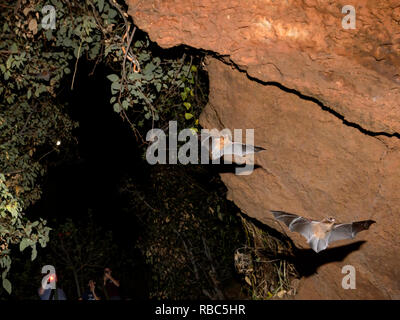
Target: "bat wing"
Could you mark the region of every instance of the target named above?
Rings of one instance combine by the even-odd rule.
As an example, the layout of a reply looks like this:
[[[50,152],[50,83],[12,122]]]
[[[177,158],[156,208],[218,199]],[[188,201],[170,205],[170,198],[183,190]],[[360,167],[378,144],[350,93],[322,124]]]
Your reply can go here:
[[[233,142],[233,143],[226,144],[228,145],[224,148],[224,154],[231,154],[239,156],[243,156],[256,153],[265,149],[261,147],[257,147],[252,145],[248,145],[237,142]]]
[[[276,219],[283,222],[288,226],[290,231],[301,233],[299,234],[303,235],[307,240],[308,243],[312,238],[313,237],[312,226],[313,221],[309,219],[293,214],[281,211],[271,211]]]
[[[208,140],[214,138],[218,138],[219,136],[213,133],[201,131],[202,132],[198,134],[199,140],[200,138],[201,143],[205,143],[207,139]]]
[[[211,156],[212,160],[215,160],[220,158],[225,154],[223,149],[220,148],[220,143],[219,139],[215,139],[212,144]]]
[[[351,223],[343,224],[339,224],[335,225],[330,233],[328,241],[329,241],[329,243],[340,240],[347,239],[353,239],[356,235],[358,233],[364,230],[368,230],[371,224],[375,223],[375,221],[371,220],[366,220],[364,221],[360,221]]]
[[[220,140],[221,136],[218,135],[213,133],[204,132],[202,131],[200,135],[199,133],[199,138],[201,142],[201,147],[205,147],[209,150],[211,149],[211,159],[214,160],[218,159],[224,154],[222,149],[220,147]],[[211,148],[210,147],[211,144]]]

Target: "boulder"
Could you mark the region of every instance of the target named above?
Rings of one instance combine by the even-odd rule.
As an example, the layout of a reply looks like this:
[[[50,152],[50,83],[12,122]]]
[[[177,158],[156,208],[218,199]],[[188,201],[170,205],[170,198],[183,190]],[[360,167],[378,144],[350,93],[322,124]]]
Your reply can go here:
[[[348,250],[344,256],[321,265],[314,274],[304,277],[301,281],[297,299],[400,299],[400,293],[400,120],[400,4],[394,0],[377,1],[359,0],[356,6],[356,29],[344,29],[342,25],[344,1],[290,0],[286,1],[258,0],[249,1],[241,0],[222,1],[216,0],[128,0],[129,12],[137,26],[148,33],[151,39],[166,48],[182,44],[214,52],[214,58],[209,57],[206,62],[210,83],[209,103],[201,115],[200,122],[205,128],[255,129],[255,144],[268,149],[255,155],[256,169],[251,175],[241,176],[223,172],[221,176],[228,189],[228,197],[247,214],[291,237],[298,248],[308,248],[304,238],[291,232],[274,220],[269,210],[281,210],[296,213],[314,219],[333,216],[340,222],[373,219],[377,223],[351,241],[341,241],[332,245],[333,253],[348,248],[351,243],[360,243],[356,250]],[[356,290],[342,288],[342,267],[346,265],[353,265],[356,271]]]

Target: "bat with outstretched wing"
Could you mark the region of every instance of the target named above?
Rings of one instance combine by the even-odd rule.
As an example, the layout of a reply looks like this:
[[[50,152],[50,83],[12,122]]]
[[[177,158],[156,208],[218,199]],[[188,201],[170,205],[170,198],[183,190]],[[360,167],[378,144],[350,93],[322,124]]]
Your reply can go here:
[[[247,144],[243,144],[239,142],[232,142],[228,135],[224,135],[206,134],[202,133],[202,143],[207,140],[212,138],[211,157],[212,161],[218,159],[225,155],[234,155],[238,156],[243,157],[247,155],[252,154],[265,150],[264,148]]]
[[[376,222],[372,220],[368,220],[341,224],[336,224],[334,218],[330,217],[326,218],[321,221],[316,221],[293,214],[281,211],[271,211],[275,218],[276,219],[285,223],[291,231],[297,232],[306,238],[307,242],[314,251],[318,253],[319,252],[326,249],[332,242],[345,239],[353,239],[356,235],[358,233],[364,230],[368,230],[371,224]]]

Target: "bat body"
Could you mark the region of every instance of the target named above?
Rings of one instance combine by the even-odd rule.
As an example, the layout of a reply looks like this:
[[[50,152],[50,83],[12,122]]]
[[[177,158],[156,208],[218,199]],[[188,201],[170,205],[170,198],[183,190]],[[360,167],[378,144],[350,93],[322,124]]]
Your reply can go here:
[[[280,211],[271,211],[276,219],[285,223],[291,231],[298,232],[306,238],[307,242],[314,251],[318,253],[319,252],[326,249],[332,242],[345,239],[353,239],[357,233],[364,230],[368,230],[371,224],[376,223],[372,220],[368,220],[342,224],[336,224],[334,218],[326,218],[321,221],[315,221],[293,214]]]
[[[238,156],[243,157],[247,155],[256,153],[260,151],[265,150],[264,148],[251,145],[248,145],[237,142],[232,142],[228,135],[222,135],[218,136],[212,135],[206,135],[206,137],[203,141],[211,137],[212,137],[211,159],[214,160],[218,159],[225,155],[234,155]]]

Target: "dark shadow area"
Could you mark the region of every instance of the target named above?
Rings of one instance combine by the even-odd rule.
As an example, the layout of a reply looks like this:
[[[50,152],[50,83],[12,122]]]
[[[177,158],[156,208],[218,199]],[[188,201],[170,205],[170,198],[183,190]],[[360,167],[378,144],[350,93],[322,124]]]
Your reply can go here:
[[[220,164],[213,164],[212,166],[214,171],[219,174],[225,173],[229,173],[236,174],[236,170],[240,168],[244,169],[245,167],[245,165],[240,165],[235,163],[229,164],[222,163]],[[261,167],[258,165],[254,165],[252,169],[253,171]]]
[[[297,270],[301,276],[308,277],[316,273],[317,273],[318,268],[325,264],[333,262],[338,262],[342,261],[351,253],[355,251],[359,250],[366,241],[357,241],[350,244],[333,248],[328,248],[318,253],[317,253],[311,249],[299,249],[295,250],[293,257],[285,257],[286,260],[292,261],[295,265]]]
[[[128,298],[139,299],[146,299],[148,290],[146,284],[148,271],[140,252],[132,249],[141,229],[140,224],[135,215],[127,215],[124,209],[125,204],[122,200],[119,190],[121,180],[128,175],[143,181],[148,181],[148,172],[142,160],[140,151],[130,129],[113,110],[109,104],[110,96],[110,83],[105,76],[113,71],[101,65],[97,66],[96,75],[88,76],[94,67],[88,63],[80,63],[74,85],[74,91],[65,90],[60,99],[65,99],[69,103],[68,112],[72,119],[79,122],[79,127],[73,132],[76,139],[76,144],[65,145],[61,144],[59,155],[52,155],[48,173],[42,181],[43,193],[41,199],[29,209],[28,216],[35,218],[41,217],[49,221],[49,225],[53,227],[69,218],[75,221],[85,221],[88,217],[88,212],[92,213],[95,222],[106,230],[112,230],[115,244],[118,248],[132,252],[132,263],[123,270],[115,270],[115,276],[121,280],[121,289]],[[115,261],[109,261],[109,267],[116,265]],[[102,274],[102,267],[98,266],[98,273]],[[67,81],[66,86],[71,86]]]
[[[260,221],[245,214],[246,213],[241,213],[245,218],[257,227],[265,232],[274,238],[278,239],[282,242],[285,243],[288,248],[288,250],[293,250],[291,249],[295,248],[293,241],[291,239],[275,229],[272,228]]]
[[[159,186],[154,180],[155,171],[177,171],[175,167],[169,170],[168,165],[150,166],[145,159],[144,149],[138,143],[129,125],[115,112],[109,102],[111,97],[110,82],[105,76],[116,72],[100,64],[96,66],[95,74],[87,76],[93,71],[93,65],[82,60],[79,64],[74,84],[74,90],[70,92],[71,78],[66,80],[65,87],[59,98],[69,102],[68,113],[72,119],[79,122],[79,127],[73,131],[76,141],[69,144],[61,141],[60,153],[50,153],[48,174],[41,181],[43,193],[40,200],[28,210],[27,214],[33,219],[41,217],[47,220],[50,227],[54,228],[68,219],[84,223],[91,214],[96,223],[105,231],[110,230],[113,234],[113,240],[118,254],[119,250],[130,253],[129,261],[122,262],[110,257],[107,266],[112,268],[114,276],[121,281],[121,291],[124,299],[140,300],[149,298],[149,285],[151,281],[152,267],[138,248],[138,243],[142,243],[158,236],[156,228],[151,228],[146,216],[148,208],[157,208],[155,203],[150,202],[156,198],[157,189],[171,188],[166,185]],[[189,165],[179,173],[180,178],[187,181],[190,185],[197,186],[200,191],[199,196],[202,210],[207,213],[211,194],[215,194],[224,199],[227,213],[232,213],[233,219],[239,210],[232,203],[225,200],[226,189],[218,177],[218,166],[206,165]],[[230,297],[236,297],[240,292],[240,283],[236,277],[222,279],[224,286],[231,288]],[[71,272],[60,272],[60,284],[66,292],[68,297],[75,297],[77,293],[70,288],[71,279],[67,286],[66,278],[71,278]],[[135,203],[132,202],[132,196],[121,190],[128,181],[132,181],[137,191]],[[37,267],[37,277],[29,294],[35,295],[36,285],[40,280],[40,269]],[[92,273],[98,275],[97,284],[102,274],[102,266],[97,266]],[[231,262],[227,267],[228,272],[234,273],[234,266]],[[182,193],[176,196],[181,197],[184,202],[189,195]],[[175,55],[180,51],[176,48],[177,52],[167,51],[171,55]],[[57,261],[50,261],[45,263],[57,265]],[[209,226],[218,230],[218,224]],[[40,249],[39,255],[44,252],[49,249]],[[58,236],[52,232],[51,237]],[[218,244],[210,243],[210,247]],[[187,207],[189,212],[194,209]],[[217,218],[218,223],[223,223]]]

